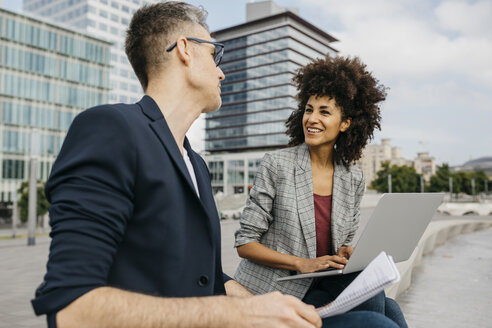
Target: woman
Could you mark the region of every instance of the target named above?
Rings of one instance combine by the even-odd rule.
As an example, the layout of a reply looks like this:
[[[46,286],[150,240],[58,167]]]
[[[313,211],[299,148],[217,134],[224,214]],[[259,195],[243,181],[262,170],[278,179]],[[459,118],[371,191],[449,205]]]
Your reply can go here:
[[[316,60],[299,70],[294,78],[298,91],[297,98],[299,105],[286,122],[291,147],[266,154],[256,175],[254,184],[240,221],[241,227],[236,233],[236,248],[242,260],[235,275],[237,280],[255,294],[264,293],[275,290],[298,297],[307,303],[319,306],[329,303],[354,279],[357,274],[311,279],[301,279],[277,282],[277,278],[291,275],[293,271],[304,273],[313,272],[332,267],[342,269],[353,251],[352,241],[358,226],[360,214],[360,203],[365,187],[362,171],[352,164],[361,157],[362,151],[376,128],[380,129],[380,110],[378,104],[386,98],[385,87],[380,85],[359,58],[328,57]],[[370,310],[385,314],[401,326],[407,325],[395,300],[387,299],[382,292],[374,298],[359,306],[356,310]]]

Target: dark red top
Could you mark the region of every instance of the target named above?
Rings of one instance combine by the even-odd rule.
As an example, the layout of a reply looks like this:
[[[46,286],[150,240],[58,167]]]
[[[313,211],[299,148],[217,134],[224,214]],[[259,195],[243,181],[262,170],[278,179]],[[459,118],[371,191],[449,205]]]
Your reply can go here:
[[[332,195],[324,196],[313,194],[314,198],[315,212],[316,236],[316,256],[318,257],[331,254],[331,215],[332,199]]]

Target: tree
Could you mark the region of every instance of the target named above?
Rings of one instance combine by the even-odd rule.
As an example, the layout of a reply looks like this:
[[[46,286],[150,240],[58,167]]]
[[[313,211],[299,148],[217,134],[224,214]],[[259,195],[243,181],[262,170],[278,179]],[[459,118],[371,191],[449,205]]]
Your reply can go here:
[[[390,163],[387,161],[382,163],[382,168],[377,173],[377,178],[373,180],[370,186],[371,188],[376,190],[379,192],[388,192],[388,175],[391,174],[392,178],[392,191],[397,193],[402,192],[420,192],[420,176],[415,170],[415,168],[403,165],[404,166],[400,166],[394,165],[390,166]]]
[[[463,193],[467,193],[467,185],[469,185],[469,177],[467,173],[463,171],[458,171],[453,174],[453,192],[456,194]],[[471,189],[471,185],[469,189],[470,191]]]
[[[23,223],[27,222],[28,218],[28,211],[29,189],[29,181],[23,181],[18,191],[20,198],[18,202],[18,205],[20,209],[20,218]],[[50,205],[47,199],[46,199],[44,191],[45,183],[38,181],[37,192],[37,207],[36,212],[38,217],[42,216],[47,213]]]
[[[468,174],[469,175],[470,185],[470,195],[471,193],[471,180],[474,179],[475,181],[475,194],[477,194],[485,191],[484,181],[488,182],[488,178],[486,174],[483,170],[479,170],[481,171],[473,171]]]
[[[435,174],[431,176],[430,181],[429,191],[434,192],[449,192],[449,178],[452,177],[452,174],[448,164],[443,164],[442,166],[438,166]]]
[[[452,172],[447,164],[443,164],[442,166],[438,167],[435,174],[431,177],[429,190],[432,192],[449,192],[449,178],[453,178],[453,193],[457,194],[460,193],[465,193],[470,195],[473,193],[472,186],[472,179],[475,179],[475,194],[485,191],[485,181],[489,182],[486,174],[483,170],[468,172],[462,171]]]
[[[369,187],[379,192],[388,192],[388,182],[387,184],[390,167],[390,162],[388,161],[384,161],[381,168],[377,173],[376,172],[377,178],[372,181]]]

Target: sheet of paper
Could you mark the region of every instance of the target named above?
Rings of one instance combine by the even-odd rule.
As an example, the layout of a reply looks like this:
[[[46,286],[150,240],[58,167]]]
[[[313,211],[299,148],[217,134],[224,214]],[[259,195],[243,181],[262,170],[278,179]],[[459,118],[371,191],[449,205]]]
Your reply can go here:
[[[322,318],[344,313],[376,295],[388,286],[399,281],[400,277],[399,273],[391,257],[382,251],[352,282],[330,305],[318,309],[318,312]]]

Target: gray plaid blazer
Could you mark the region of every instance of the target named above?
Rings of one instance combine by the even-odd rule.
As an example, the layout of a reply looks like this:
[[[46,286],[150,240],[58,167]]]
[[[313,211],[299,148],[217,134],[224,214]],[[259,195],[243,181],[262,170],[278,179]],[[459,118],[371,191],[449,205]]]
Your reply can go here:
[[[316,239],[315,216],[310,155],[306,143],[298,146],[280,150],[266,154],[256,174],[253,187],[240,220],[240,227],[235,234],[235,247],[252,242],[258,242],[276,251],[305,258],[316,258]],[[360,211],[360,203],[365,186],[362,170],[352,165],[348,170],[342,165],[335,165],[333,186],[331,219],[332,249],[336,250],[343,245],[350,245],[359,223]],[[276,290],[302,299],[310,287],[312,279],[305,279],[277,282],[277,278],[292,274],[289,270],[273,268],[242,259],[235,274],[235,279],[254,294],[262,294]]]

